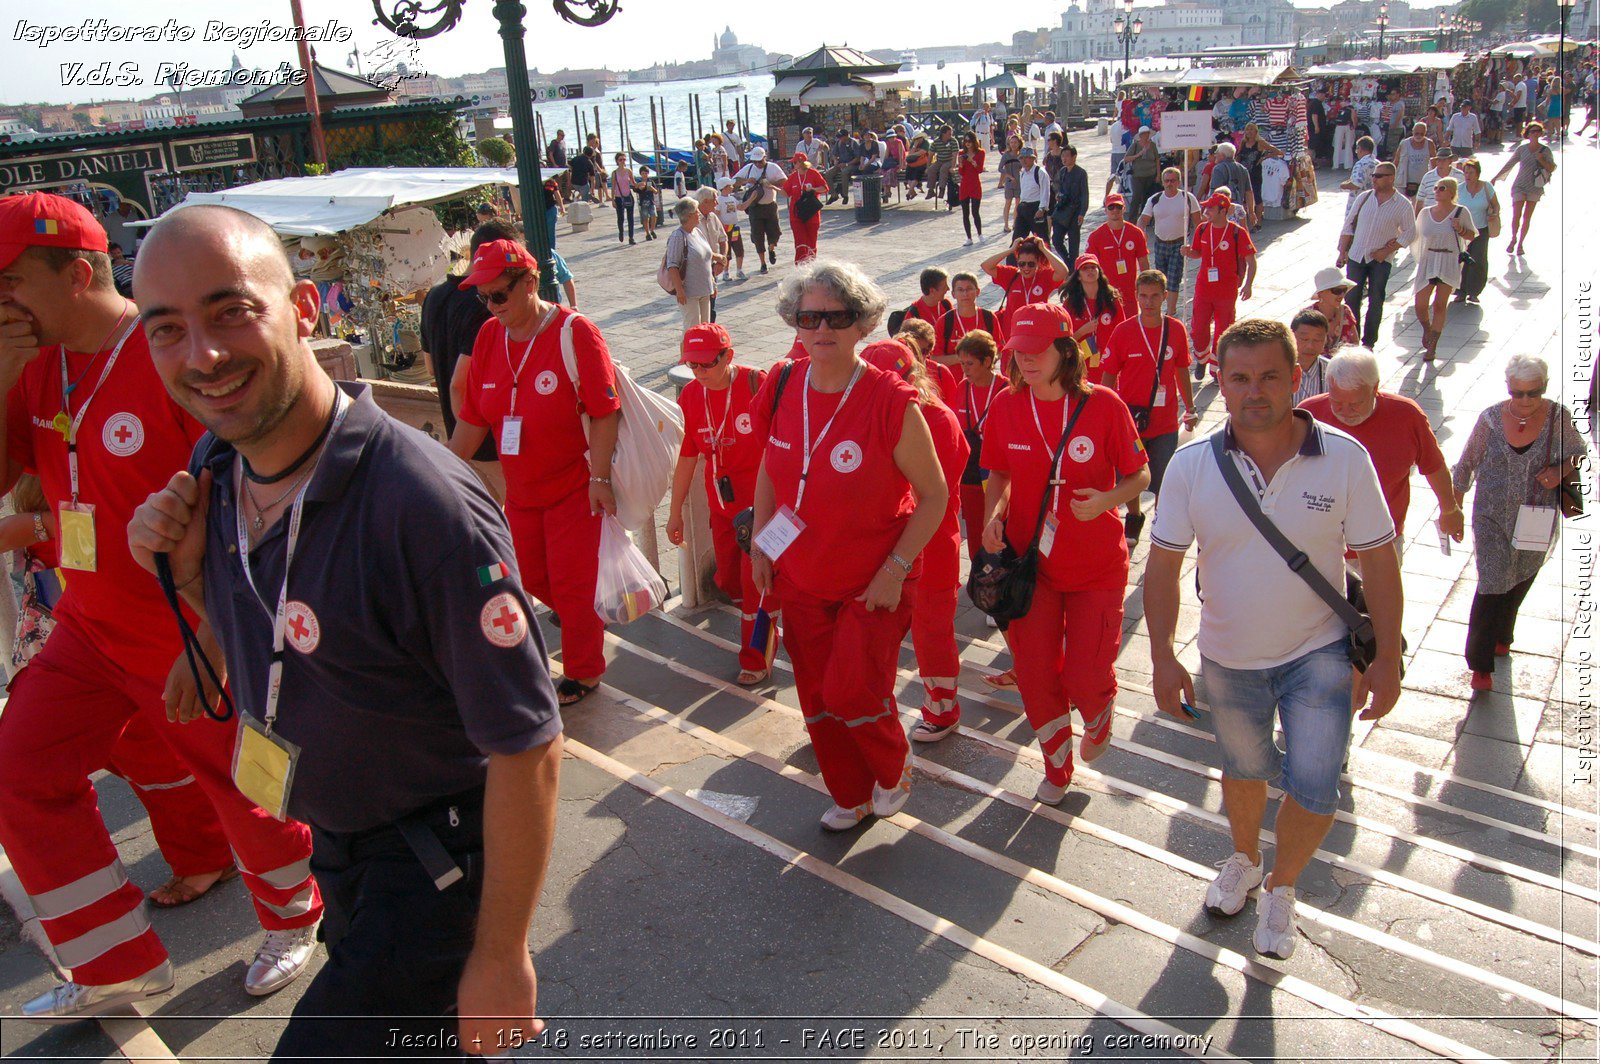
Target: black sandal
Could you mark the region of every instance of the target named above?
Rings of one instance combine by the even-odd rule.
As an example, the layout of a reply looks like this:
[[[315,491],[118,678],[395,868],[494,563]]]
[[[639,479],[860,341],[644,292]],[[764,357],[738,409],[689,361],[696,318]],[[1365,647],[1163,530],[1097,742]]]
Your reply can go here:
[[[562,680],[557,686],[558,701],[561,706],[570,706],[582,701],[598,687],[598,683],[589,686],[569,677]]]

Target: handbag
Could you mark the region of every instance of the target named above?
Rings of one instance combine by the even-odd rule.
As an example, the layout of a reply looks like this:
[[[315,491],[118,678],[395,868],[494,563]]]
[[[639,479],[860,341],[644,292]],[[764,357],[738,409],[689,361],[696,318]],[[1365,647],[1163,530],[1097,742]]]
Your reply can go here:
[[[617,506],[616,517],[628,531],[639,531],[654,520],[655,509],[670,488],[684,431],[682,409],[673,401],[639,385],[624,366],[614,364],[615,386],[620,405],[620,423],[612,460],[611,479]],[[580,316],[573,312],[562,324],[560,343],[564,366],[581,405],[580,381],[572,338],[572,324]],[[590,431],[590,417],[581,415],[586,441]]]
[[[1157,394],[1160,390],[1161,376],[1167,351],[1170,317],[1163,316],[1162,331],[1156,359],[1155,373],[1149,398],[1146,405],[1130,407],[1130,411],[1138,432],[1142,435],[1148,431]]]
[[[1224,449],[1224,434],[1216,431],[1211,438],[1211,449],[1224,479],[1242,510],[1256,528],[1286,563],[1334,612],[1349,628],[1348,654],[1352,665],[1363,673],[1377,656],[1376,634],[1369,615],[1355,607],[1326,580],[1304,552],[1300,550],[1262,513],[1258,502]]]
[[[1491,239],[1499,237],[1501,233],[1501,214],[1498,199],[1491,184],[1489,190],[1489,196],[1487,226],[1488,234]]]
[[[795,214],[803,222],[808,222],[823,210],[823,206],[814,187],[808,187],[802,192],[795,205]]]
[[[1562,516],[1569,518],[1582,516],[1584,511],[1583,487],[1580,472],[1575,467],[1565,471],[1555,489],[1557,506]],[[1558,419],[1565,410],[1552,401],[1547,441],[1546,467],[1553,465],[1554,439],[1559,427]]]
[[[971,414],[974,404],[974,392],[970,381],[966,381],[967,399],[966,409],[968,425],[961,430],[969,446],[969,458],[960,480],[961,485],[983,485],[987,478],[987,472],[981,465],[982,437],[982,428],[989,412],[987,408],[979,418],[976,425],[971,425]]]
[[[1039,558],[1038,548],[1050,504],[1050,485],[1046,484],[1041,503],[1035,531],[1027,548],[1019,555],[1007,541],[999,553],[981,551],[973,563],[966,590],[973,604],[994,619],[1002,630],[1012,621],[1029,613],[1036,583]],[[1078,403],[1065,424],[1060,441],[1052,457],[1050,470],[1057,471],[1071,433],[1089,398],[1085,396]]]

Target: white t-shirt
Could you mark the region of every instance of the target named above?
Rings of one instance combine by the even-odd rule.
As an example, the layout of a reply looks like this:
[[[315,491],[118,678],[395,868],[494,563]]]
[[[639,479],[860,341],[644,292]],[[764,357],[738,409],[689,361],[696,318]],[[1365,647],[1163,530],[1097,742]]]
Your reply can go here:
[[[1179,448],[1168,466],[1152,531],[1155,545],[1180,553],[1199,543],[1198,566],[1202,606],[1198,642],[1201,655],[1228,668],[1254,670],[1276,667],[1346,637],[1347,629],[1338,616],[1280,557],[1237,504],[1218,467],[1209,435]],[[1256,493],[1263,512],[1335,588],[1344,588],[1344,551],[1377,549],[1395,538],[1394,526],[1370,456],[1358,441],[1339,429],[1312,421],[1309,414],[1294,412],[1310,424],[1302,449],[1282,465],[1269,483],[1246,454],[1230,448],[1227,454]]]
[[[1474,137],[1481,134],[1482,128],[1478,116],[1474,114],[1464,114],[1457,112],[1450,118],[1447,129],[1452,147],[1472,149],[1474,145]]]
[[[1517,81],[1514,87],[1513,103],[1512,104],[1513,108],[1525,108],[1527,105],[1527,99],[1528,93],[1525,81]]]
[[[1199,202],[1192,193],[1182,192],[1170,196],[1164,191],[1151,197],[1142,209],[1140,223],[1142,228],[1144,216],[1152,216],[1154,221],[1153,229],[1155,237],[1163,241],[1181,240],[1186,236],[1188,221],[1191,215],[1200,211]]]
[[[1503,87],[1498,90],[1493,98],[1491,105],[1491,109],[1497,112],[1502,112],[1506,109],[1508,96],[1506,91]]]
[[[796,145],[795,150],[805,154],[809,161],[816,164],[820,156],[827,146],[826,142],[820,138],[814,137],[809,143],[803,137]]]
[[[1292,175],[1288,166],[1281,158],[1269,158],[1262,162],[1262,203],[1267,206],[1283,206],[1285,188]]]
[[[726,226],[736,226],[741,224],[739,205],[741,201],[738,197],[722,193],[717,197],[717,218]]]
[[[764,164],[759,162],[751,162],[742,167],[735,175],[735,179],[752,181],[764,179],[769,183],[759,201],[762,205],[776,203],[777,194],[775,185],[781,185],[787,178],[780,167],[769,161]]]

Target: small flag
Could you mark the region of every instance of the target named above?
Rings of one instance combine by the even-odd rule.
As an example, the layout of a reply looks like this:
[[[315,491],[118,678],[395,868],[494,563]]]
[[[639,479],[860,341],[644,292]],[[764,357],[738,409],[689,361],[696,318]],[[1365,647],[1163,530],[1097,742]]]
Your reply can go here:
[[[36,219],[34,223],[36,234],[43,235],[59,235],[59,228],[57,220],[53,219]]]
[[[509,569],[503,562],[497,561],[489,565],[479,568],[477,572],[480,587],[486,587],[509,576]]]
[[[772,616],[765,609],[763,605],[758,604],[758,608],[752,622],[749,648],[763,652],[768,669],[772,666],[778,647],[778,626],[773,623]],[[760,601],[764,603],[764,593]]]
[[[1198,103],[1203,100],[1204,91],[1202,87],[1197,85],[1191,87],[1188,98],[1190,102]]]
[[[1136,451],[1143,452],[1146,450],[1143,439],[1136,436],[1135,445],[1136,443]]]
[[[609,399],[613,399],[617,398],[617,393],[615,387],[608,385],[605,390],[606,396]]]

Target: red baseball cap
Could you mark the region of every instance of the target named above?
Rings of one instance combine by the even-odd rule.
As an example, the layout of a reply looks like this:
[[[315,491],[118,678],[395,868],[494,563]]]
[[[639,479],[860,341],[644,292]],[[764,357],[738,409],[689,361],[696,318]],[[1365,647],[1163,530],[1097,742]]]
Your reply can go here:
[[[1206,209],[1223,208],[1230,208],[1232,204],[1231,194],[1220,190],[1209,195],[1206,200],[1202,201],[1201,206]]]
[[[805,152],[796,150],[792,157],[792,162],[797,162],[804,161],[809,159]]]
[[[1104,206],[1125,205],[1125,198],[1119,193],[1112,193],[1104,199]]]
[[[860,357],[868,364],[892,373],[903,379],[907,377],[917,363],[916,357],[905,343],[898,339],[886,339],[871,343],[860,351]]]
[[[684,334],[681,345],[681,361],[690,364],[709,365],[725,350],[731,350],[733,346],[730,335],[722,325],[715,323],[703,323],[690,327]]]
[[[1034,354],[1040,353],[1056,340],[1072,336],[1073,324],[1070,314],[1061,306],[1048,303],[1034,303],[1019,308],[1012,317],[1004,350]]]
[[[515,241],[507,239],[500,239],[481,244],[474,258],[469,273],[457,287],[463,289],[486,284],[511,269],[537,270],[537,264],[527,249]]]
[[[1087,266],[1092,266],[1098,269],[1102,269],[1097,256],[1091,253],[1085,253],[1080,255],[1075,264],[1075,270],[1081,270]]]
[[[74,200],[48,193],[36,192],[26,194],[0,197],[0,269],[9,268],[28,247],[52,247],[100,252],[108,252],[108,237],[103,227],[88,210]]]

